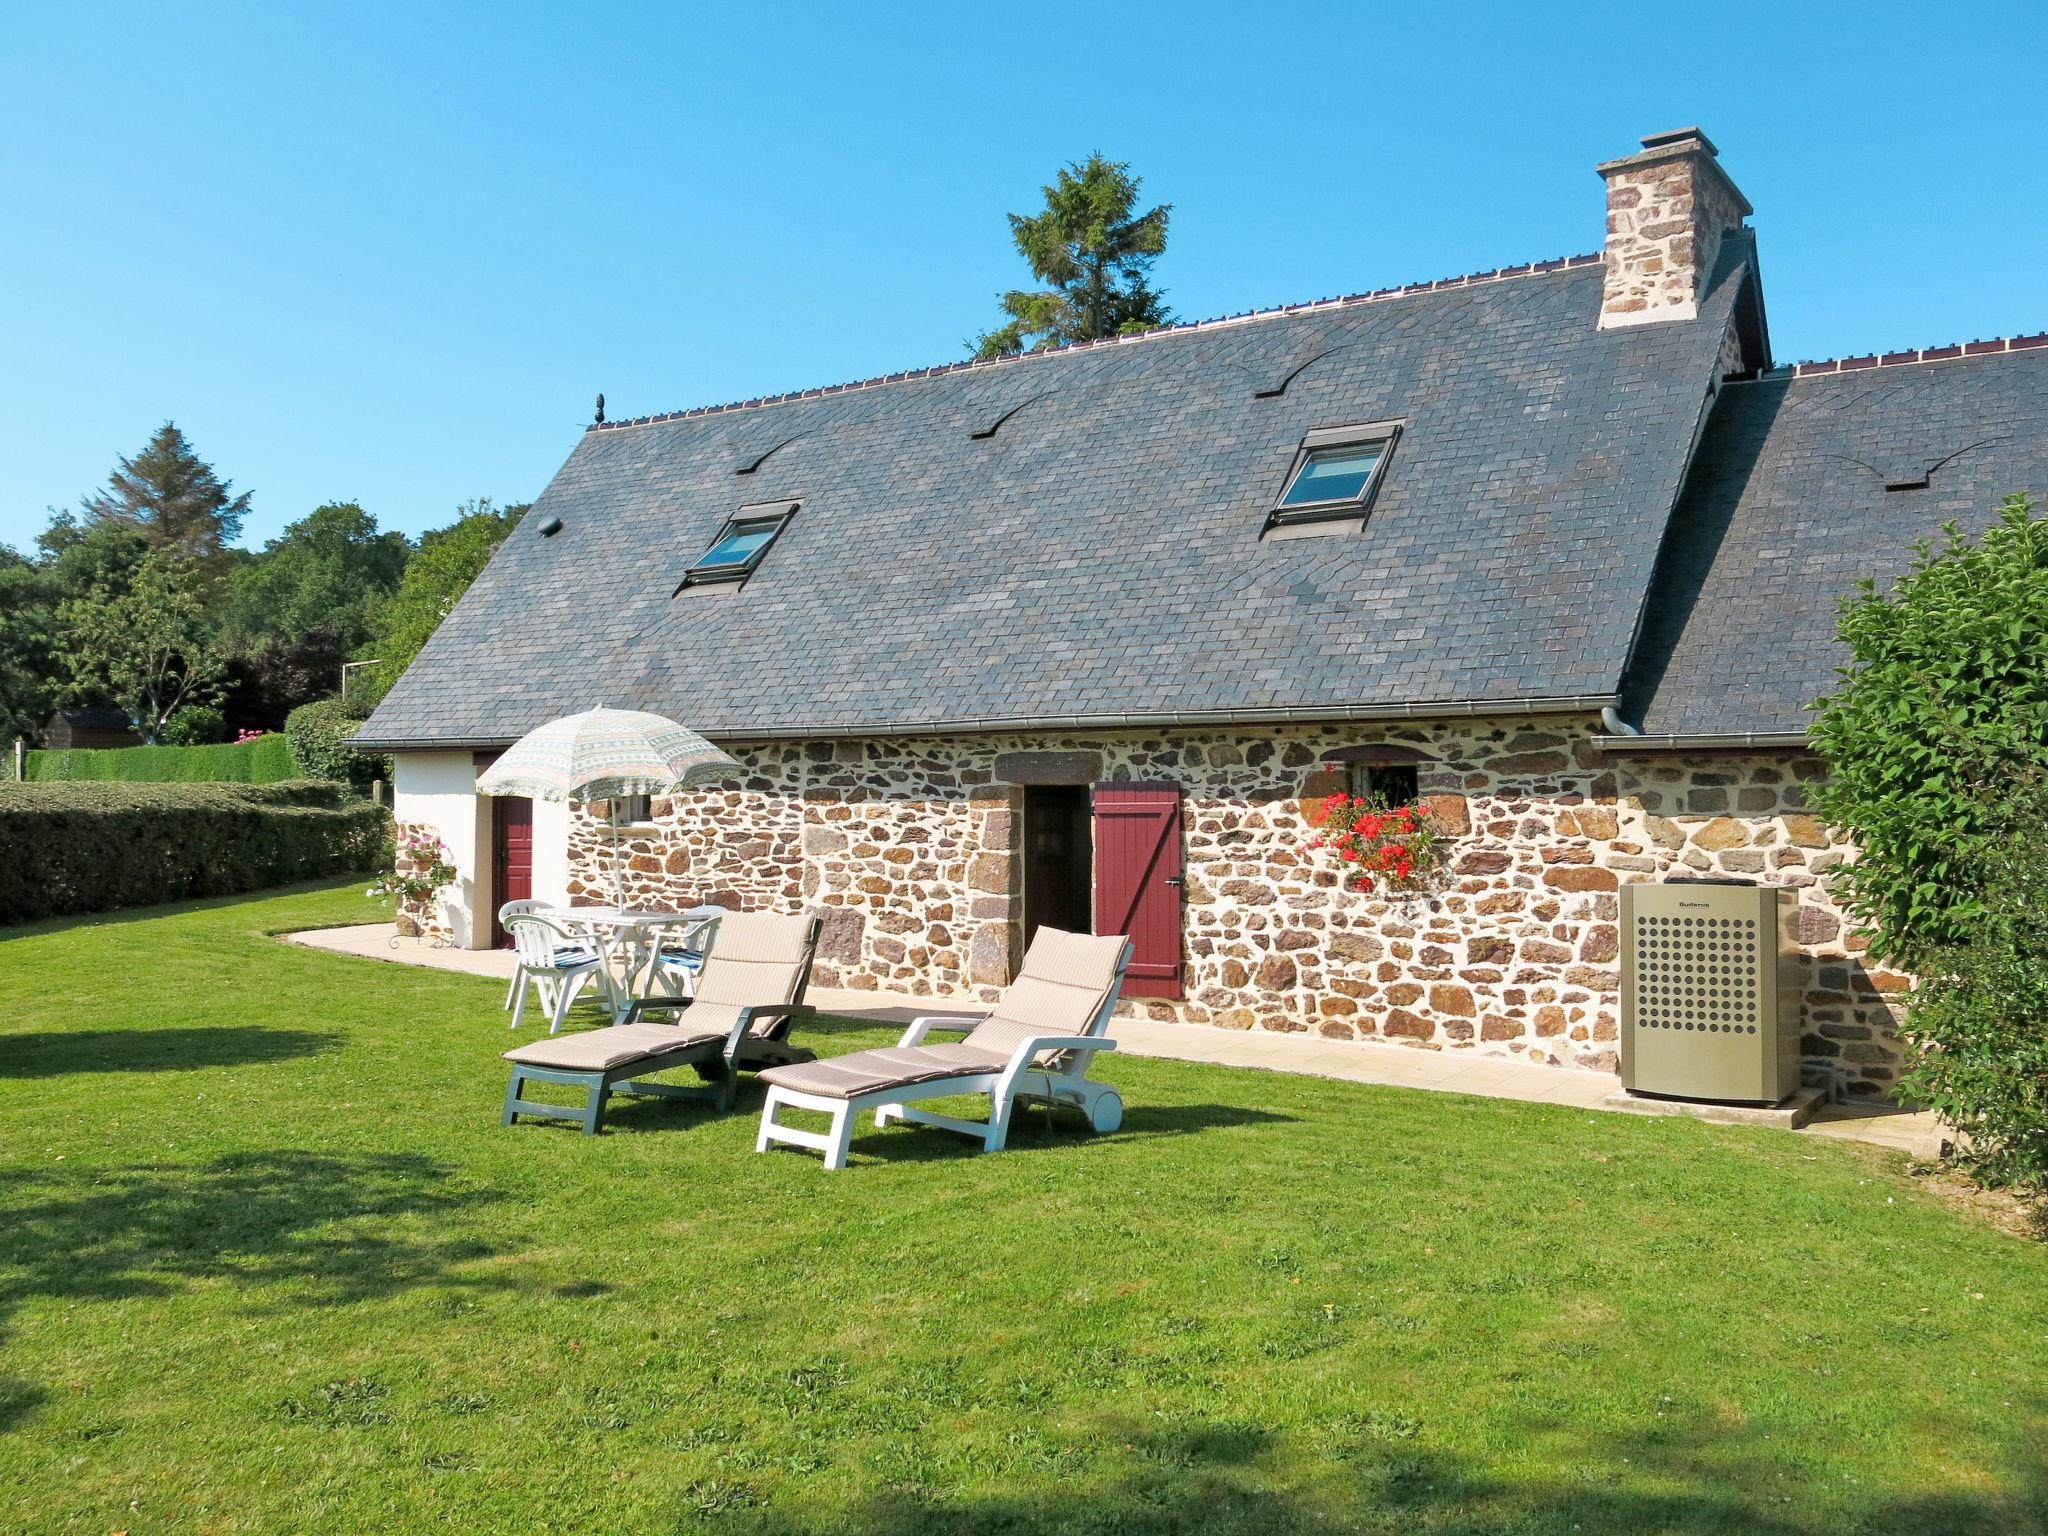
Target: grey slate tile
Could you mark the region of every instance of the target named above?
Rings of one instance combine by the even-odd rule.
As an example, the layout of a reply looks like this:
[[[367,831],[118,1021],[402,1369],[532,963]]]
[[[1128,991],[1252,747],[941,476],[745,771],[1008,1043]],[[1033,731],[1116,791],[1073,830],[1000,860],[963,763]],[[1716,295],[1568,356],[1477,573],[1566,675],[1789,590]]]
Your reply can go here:
[[[1623,713],[1652,734],[1802,731],[1848,657],[1833,637],[1837,600],[1866,577],[1886,588],[1907,569],[1914,541],[1935,536],[1950,518],[1974,533],[1992,521],[1999,501],[2016,490],[2048,495],[2048,348],[1855,372],[1730,384],[1718,402],[1658,569]],[[1935,471],[1926,490],[1885,491],[1894,466],[1918,469],[1966,448]]]
[[[844,733],[965,721],[1614,694],[1743,269],[1731,257],[1696,321],[1600,332],[1598,265],[1035,358],[996,368],[586,434],[535,506],[364,729],[366,743],[506,742],[555,715],[601,703],[655,709],[716,736],[766,730]],[[1349,536],[1262,543],[1256,537],[1305,430],[1390,417],[1407,423],[1369,522]],[[787,498],[804,505],[744,591],[672,593],[684,570],[741,504]],[[1283,361],[1320,354],[1277,398],[1253,398]],[[969,435],[1013,403],[1022,407],[985,441]],[[780,442],[753,475],[733,469]],[[564,531],[544,540],[537,525],[552,513]]]

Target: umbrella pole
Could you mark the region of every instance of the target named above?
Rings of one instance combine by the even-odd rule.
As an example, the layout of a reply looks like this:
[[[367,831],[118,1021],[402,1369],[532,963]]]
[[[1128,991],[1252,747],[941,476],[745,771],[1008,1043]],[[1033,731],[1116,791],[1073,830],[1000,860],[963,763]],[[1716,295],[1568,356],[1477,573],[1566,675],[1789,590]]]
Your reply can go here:
[[[613,856],[615,906],[623,912],[624,908],[622,865],[619,843],[619,829],[616,796],[608,802],[608,816]]]

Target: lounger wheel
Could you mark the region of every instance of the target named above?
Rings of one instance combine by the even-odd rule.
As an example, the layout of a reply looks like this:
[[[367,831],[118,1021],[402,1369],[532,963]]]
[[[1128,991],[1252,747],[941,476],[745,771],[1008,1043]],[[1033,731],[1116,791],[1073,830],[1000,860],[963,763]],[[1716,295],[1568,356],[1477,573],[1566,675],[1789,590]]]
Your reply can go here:
[[[1115,1131],[1121,1126],[1123,1115],[1123,1103],[1119,1095],[1112,1090],[1097,1096],[1089,1108],[1089,1116],[1092,1127],[1096,1132],[1107,1134]]]

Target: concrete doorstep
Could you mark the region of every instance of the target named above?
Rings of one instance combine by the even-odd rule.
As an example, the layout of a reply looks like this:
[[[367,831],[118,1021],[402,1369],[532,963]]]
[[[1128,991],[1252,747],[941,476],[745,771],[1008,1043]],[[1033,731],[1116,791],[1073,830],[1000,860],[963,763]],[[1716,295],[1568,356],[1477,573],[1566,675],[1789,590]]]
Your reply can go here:
[[[1877,1143],[1928,1161],[1939,1156],[1948,1138],[1934,1114],[1881,1103],[1826,1104],[1818,1089],[1803,1089],[1781,1106],[1760,1108],[1702,1104],[1626,1094],[1616,1075],[1505,1058],[1266,1031],[1236,1031],[1207,1026],[1118,1017],[1110,1028],[1121,1054],[1284,1072],[1379,1085],[1612,1112],[1683,1115],[1715,1123],[1770,1125],[1807,1134]],[[357,957],[509,979],[516,965],[512,953],[435,947],[425,939],[397,939],[393,925],[386,923],[287,934],[286,942]],[[975,1000],[813,986],[808,999],[822,1013],[896,1025],[925,1014],[979,1015],[986,1007]]]

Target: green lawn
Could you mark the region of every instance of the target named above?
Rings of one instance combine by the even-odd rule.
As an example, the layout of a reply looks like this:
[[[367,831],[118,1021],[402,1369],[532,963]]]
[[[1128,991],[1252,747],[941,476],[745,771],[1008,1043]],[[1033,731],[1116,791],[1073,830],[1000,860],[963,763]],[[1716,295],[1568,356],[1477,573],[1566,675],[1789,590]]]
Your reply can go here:
[[[752,1153],[757,1087],[722,1121],[692,1106],[622,1101],[595,1140],[562,1126],[502,1130],[499,985],[283,947],[266,932],[365,919],[360,885],[17,930],[0,947],[0,1530],[98,1532],[1087,1532],[2027,1532],[2048,1526],[2048,1252],[1948,1208],[1891,1153],[1792,1136],[1128,1059],[1103,1060],[1130,1105],[1123,1131],[1097,1139],[1069,1115],[1028,1120],[999,1157],[913,1127],[857,1137],[853,1167],[828,1175],[810,1155]],[[881,1038],[843,1024],[818,1036],[834,1052]]]

